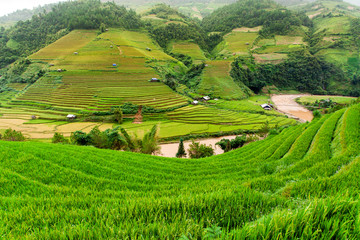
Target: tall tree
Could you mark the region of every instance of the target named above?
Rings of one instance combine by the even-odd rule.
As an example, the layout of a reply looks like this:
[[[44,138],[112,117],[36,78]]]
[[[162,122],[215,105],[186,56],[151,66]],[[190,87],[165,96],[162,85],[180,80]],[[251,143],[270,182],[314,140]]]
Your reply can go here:
[[[186,157],[187,154],[186,154],[184,146],[183,140],[181,137],[180,141],[178,151],[176,154],[177,159],[178,158],[181,158]]]

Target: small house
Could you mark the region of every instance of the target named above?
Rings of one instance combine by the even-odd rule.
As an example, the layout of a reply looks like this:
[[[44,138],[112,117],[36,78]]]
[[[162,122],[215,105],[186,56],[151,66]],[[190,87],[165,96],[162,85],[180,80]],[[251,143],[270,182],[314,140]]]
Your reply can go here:
[[[34,115],[32,115],[31,118],[32,120],[36,120],[38,118]]]
[[[113,45],[111,45],[110,48],[113,48]]]
[[[192,103],[192,105],[198,105],[199,102],[196,100],[195,99]]]
[[[262,104],[261,107],[265,110],[271,110],[272,109],[270,105],[268,104]]]
[[[160,82],[160,80],[156,78],[152,78],[151,77],[150,82]]]
[[[77,116],[73,114],[68,114],[67,117],[68,120],[72,120],[76,119]]]
[[[118,65],[115,63],[113,63],[112,66],[115,67]]]
[[[50,67],[54,66],[54,64],[49,64]]]
[[[63,72],[63,70],[62,69],[58,69],[57,72]]]
[[[74,52],[74,55],[78,55],[78,52]]]
[[[202,97],[203,100],[208,101],[211,99],[209,96],[206,96]]]
[[[148,51],[152,51],[152,49],[147,47],[146,50]]]

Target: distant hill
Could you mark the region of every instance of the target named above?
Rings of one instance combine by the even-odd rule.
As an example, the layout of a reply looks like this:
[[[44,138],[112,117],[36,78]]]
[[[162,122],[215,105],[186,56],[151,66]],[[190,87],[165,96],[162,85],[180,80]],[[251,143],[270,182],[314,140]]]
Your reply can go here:
[[[52,7],[56,5],[54,4],[46,4],[48,5],[41,6],[31,9],[26,9],[18,10],[12,13],[0,17],[0,26],[10,27],[11,26],[15,24],[16,22],[21,21],[25,21],[31,19],[33,15],[38,15],[38,14],[51,11]]]

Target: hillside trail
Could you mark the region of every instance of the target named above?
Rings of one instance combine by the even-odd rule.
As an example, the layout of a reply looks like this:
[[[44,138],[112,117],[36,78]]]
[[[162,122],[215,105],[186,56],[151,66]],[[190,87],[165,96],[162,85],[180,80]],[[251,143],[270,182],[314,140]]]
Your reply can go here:
[[[310,96],[307,94],[298,94],[296,95],[273,95],[272,94],[271,99],[275,106],[277,111],[285,114],[290,117],[300,121],[301,122],[303,122],[312,121],[313,117],[313,116],[312,112],[307,109],[296,102],[295,99],[304,96]]]
[[[141,124],[143,121],[142,110],[142,106],[139,106],[138,112],[135,114],[133,123],[136,124]]]

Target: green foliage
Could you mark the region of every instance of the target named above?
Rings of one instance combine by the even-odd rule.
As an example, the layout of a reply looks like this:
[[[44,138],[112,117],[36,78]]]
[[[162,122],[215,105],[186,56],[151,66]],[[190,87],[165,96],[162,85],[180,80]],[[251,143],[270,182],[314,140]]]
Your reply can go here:
[[[201,144],[197,142],[192,141],[192,144],[190,144],[188,151],[190,158],[194,159],[201,158],[210,157],[210,156],[214,155],[214,151],[212,147],[210,146],[206,146],[205,144]]]
[[[123,122],[123,113],[121,108],[117,107],[118,108],[114,108],[113,111],[115,117],[115,121],[120,124],[124,123]]]
[[[205,239],[211,240],[215,239],[219,239],[221,235],[222,231],[221,232],[221,227],[219,227],[215,225],[212,226],[205,229],[206,233],[205,235]]]
[[[186,157],[187,154],[186,153],[184,146],[183,140],[181,137],[180,140],[178,150],[176,154],[177,159],[178,158],[181,158]]]
[[[69,142],[69,140],[65,138],[62,134],[56,132],[53,137],[52,139],[52,143],[57,143],[68,144]]]
[[[154,154],[159,152],[160,148],[158,145],[157,138],[157,132],[158,126],[156,125],[154,125],[150,131],[151,132],[146,133],[143,138],[141,142],[141,147],[140,152],[146,154]]]
[[[77,131],[72,133],[70,138],[72,143],[78,145],[84,146],[86,145],[90,145],[91,143],[91,139],[89,135],[81,131]]]
[[[314,113],[313,114],[314,118],[320,118],[321,116],[321,112],[317,110],[316,110],[312,112]]]
[[[25,141],[25,138],[23,134],[19,131],[14,130],[10,129],[6,129],[8,130],[5,130],[4,134],[1,139],[7,141]]]
[[[227,139],[223,139],[216,143],[216,145],[220,146],[221,149],[225,151],[223,152],[228,152],[228,151],[242,147],[244,144],[248,142],[246,135],[241,135],[243,136],[236,136],[236,138],[231,140]]]
[[[282,63],[276,65],[268,64],[255,64],[240,57],[235,60],[232,65],[231,75],[235,81],[240,81],[256,92],[260,91],[264,84],[270,85],[274,85],[280,88],[292,89],[296,89],[300,91],[307,91],[316,94],[336,93],[341,94],[341,90],[331,88],[330,82],[344,82],[346,77],[343,71],[334,65],[320,58],[303,53],[297,53],[299,54],[293,55]],[[242,66],[248,66],[245,68]]]
[[[0,217],[5,220],[0,226],[3,239],[28,239],[81,239],[85,238],[94,239],[203,239],[304,239],[359,239],[360,195],[360,154],[360,106],[357,104],[311,122],[287,128],[277,134],[225,154],[202,159],[173,159],[126,152],[104,150],[93,148],[35,142],[0,142],[1,189],[0,194]]]
[[[241,0],[229,5],[228,5],[216,10],[210,15],[204,18],[202,22],[202,25],[207,32],[228,32],[237,27],[252,27],[263,26],[262,35],[276,34],[285,34],[292,30],[292,26],[311,25],[311,21],[305,14],[292,12],[290,10],[286,10],[282,8],[273,1],[263,0]]]
[[[27,56],[35,51],[40,49],[46,45],[53,42],[68,33],[68,30],[77,29],[98,29],[103,22],[106,26],[117,27],[122,27],[128,29],[136,29],[142,26],[139,16],[132,10],[128,11],[125,7],[121,7],[112,2],[102,3],[98,0],[86,0],[82,1],[72,1],[60,3],[54,6],[49,13],[42,13],[33,16],[31,20],[24,21],[20,21],[14,26],[2,33],[2,38],[0,38],[0,68],[1,68],[13,62],[20,56]],[[17,42],[19,47],[16,50],[8,48],[6,45],[10,39]]]

